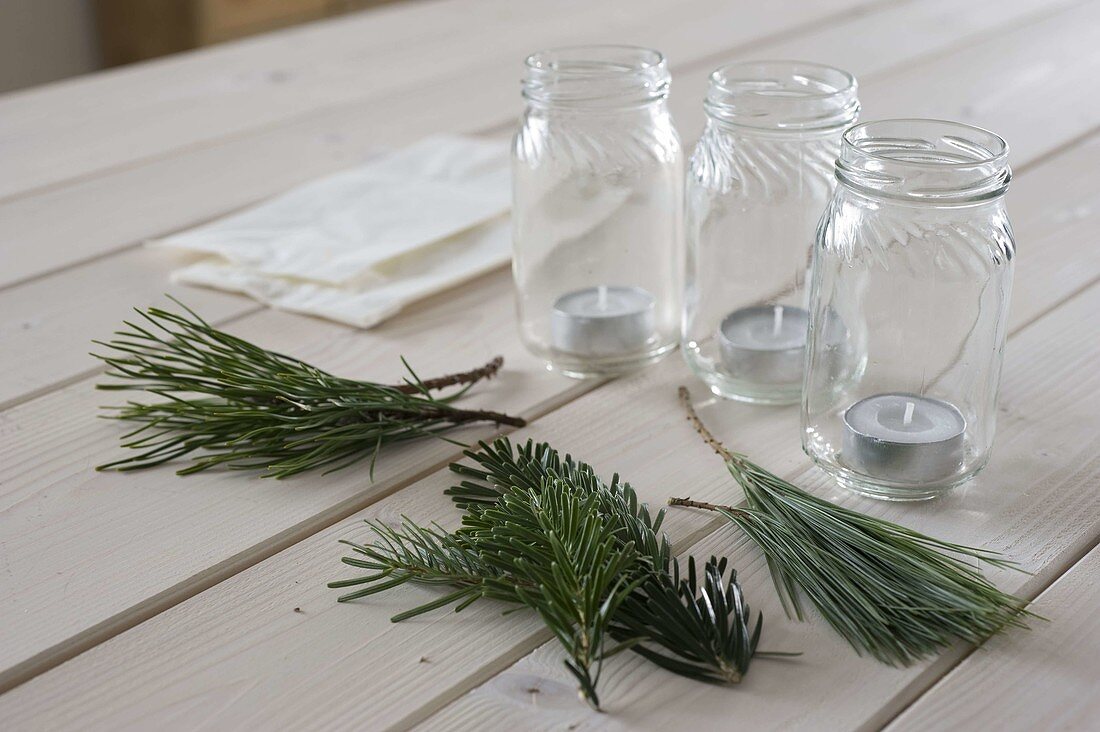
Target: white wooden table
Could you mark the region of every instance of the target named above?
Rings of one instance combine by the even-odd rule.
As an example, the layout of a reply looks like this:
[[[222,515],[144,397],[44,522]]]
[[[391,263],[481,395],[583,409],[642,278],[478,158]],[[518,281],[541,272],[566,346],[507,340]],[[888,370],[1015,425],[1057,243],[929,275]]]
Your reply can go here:
[[[124,728],[589,729],[1100,729],[1100,329],[1100,93],[1100,4],[1068,0],[822,0],[426,1],[387,8],[0,98],[0,690],[0,729]],[[654,505],[676,492],[725,503],[740,500],[716,461],[681,422],[673,388],[690,377],[677,355],[638,375],[603,384],[573,382],[548,373],[521,348],[514,330],[509,276],[504,270],[414,307],[375,331],[362,332],[261,308],[248,299],[167,284],[178,257],[140,247],[141,240],[190,226],[438,130],[505,136],[518,116],[521,58],[539,47],[602,40],[662,48],[673,64],[673,110],[687,144],[700,132],[706,74],[733,59],[795,57],[840,65],[859,76],[865,118],[931,116],[988,126],[1009,140],[1016,177],[1009,195],[1019,254],[997,445],[991,465],[974,483],[945,499],[917,506],[869,502],[841,493],[814,471],[798,447],[797,410],[718,404],[703,407],[721,437],[786,477],[839,501],[942,537],[1004,551],[1032,573],[992,572],[997,585],[1031,599],[1051,622],[995,639],[980,649],[960,645],[923,664],[896,670],[857,656],[820,622],[785,619],[759,553],[713,517],[674,510],[666,526],[678,550],[730,555],[753,605],[764,612],[766,646],[805,652],[794,662],[758,661],[740,688],[718,688],[682,680],[626,653],[609,663],[600,693],[610,713],[597,715],[578,702],[555,643],[532,616],[440,612],[395,625],[387,617],[432,595],[412,587],[340,606],[324,582],[343,575],[338,537],[367,538],[361,518],[405,515],[455,525],[458,515],[442,493],[456,448],[443,442],[414,444],[384,455],[373,485],[361,469],[279,482],[215,472],[179,479],[170,467],[135,474],[95,473],[91,467],[118,450],[119,425],[97,419],[96,363],[86,355],[89,338],[107,336],[133,306],[160,303],[168,291],[231,331],[345,374],[391,381],[405,355],[421,373],[446,372],[504,354],[507,373],[471,400],[525,415],[531,423],[516,436],[544,439],[628,480]],[[462,438],[488,437],[491,428],[470,428]]]

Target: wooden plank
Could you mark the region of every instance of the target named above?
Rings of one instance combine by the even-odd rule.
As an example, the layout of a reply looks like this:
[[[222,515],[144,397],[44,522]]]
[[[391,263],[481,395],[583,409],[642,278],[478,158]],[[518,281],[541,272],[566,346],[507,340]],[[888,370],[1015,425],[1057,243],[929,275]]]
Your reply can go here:
[[[120,179],[106,178],[81,184],[62,200],[51,200],[52,193],[14,203],[0,218],[0,242],[14,242],[21,231],[26,245],[12,251],[14,265],[5,269],[10,275],[25,264],[33,268],[55,260],[62,239],[90,243],[95,247],[132,241],[179,226],[195,211],[209,211],[236,199],[254,189],[272,193],[288,183],[284,172],[318,171],[312,165],[333,165],[337,159],[366,157],[379,144],[402,145],[438,128],[438,118],[421,114],[423,99],[460,93],[449,106],[448,125],[455,130],[475,130],[492,117],[486,110],[514,109],[514,88],[503,80],[456,89],[448,80],[432,92],[405,97],[387,105],[366,105],[361,114],[335,113],[325,118],[331,125],[318,127],[316,119],[127,172]],[[167,258],[153,259],[142,253],[128,253],[92,265],[53,275],[0,292],[0,331],[8,347],[0,351],[0,369],[10,376],[0,386],[0,405],[12,404],[89,373],[94,366],[83,358],[84,346],[70,334],[103,332],[112,326],[121,308],[151,301],[163,292],[167,265],[159,276],[145,263],[174,261]],[[898,107],[904,98],[890,76],[875,72],[884,64],[893,67],[905,52],[919,56],[929,47],[969,39],[979,19],[965,12],[950,33],[935,30],[952,3],[944,0],[924,5],[906,5],[808,33],[807,43],[817,56],[846,65],[864,78],[863,96],[869,106]],[[114,217],[81,239],[76,236],[102,217],[101,201],[143,197],[147,204],[140,217]],[[102,308],[42,311],[40,304],[55,292],[100,293]],[[853,50],[850,38],[868,36],[872,18],[883,22],[879,34],[899,47],[898,53],[887,57],[879,41],[869,46],[864,56]],[[702,86],[689,93],[674,92],[672,102],[677,119],[689,119],[701,106]],[[793,54],[790,40],[754,46],[751,52],[774,58]],[[713,59],[678,76],[677,85],[702,85]],[[1035,159],[1037,148],[1055,146],[1066,138],[1044,136],[1013,161]],[[1035,42],[1050,48],[1060,44],[1061,25]],[[208,293],[189,289],[187,299],[203,309]],[[993,110],[998,119],[1014,117],[1014,103]],[[993,29],[982,47],[996,46],[1004,34]],[[988,53],[985,68],[990,74],[1003,65]],[[935,110],[938,117],[965,113],[962,105],[956,108]],[[29,361],[20,355],[30,348],[47,357]],[[236,314],[252,311],[253,305],[241,299]],[[1019,100],[1035,95],[1035,90],[1021,86]],[[1039,124],[1060,107],[1044,108]],[[12,216],[12,207],[27,206],[25,215]],[[974,5],[984,18],[991,5]],[[914,84],[902,89],[927,89],[929,84]],[[65,211],[65,215],[46,216],[49,210]],[[66,248],[75,257],[82,245]],[[1023,14],[1022,5],[1004,7]],[[165,188],[166,180],[178,180],[180,184]]]
[[[220,575],[203,572],[216,563],[234,568],[264,555],[267,536],[300,531],[310,521],[333,521],[347,509],[349,499],[363,505],[410,478],[411,463],[393,462],[392,481],[370,491],[342,477],[320,489],[295,492],[259,519],[250,514],[270,489],[264,482],[225,496],[221,476],[203,476],[177,483],[165,470],[142,477],[92,476],[87,470],[113,448],[118,427],[93,421],[93,406],[103,399],[81,383],[3,414],[14,437],[3,445],[11,459],[0,464],[0,482],[22,486],[6,513],[22,548],[9,545],[14,554],[34,559],[12,571],[3,584],[8,598],[17,597],[18,606],[35,608],[6,630],[14,637],[6,665],[25,663],[14,676],[23,675],[102,638],[167,602],[163,597],[178,598]],[[518,411],[514,396],[530,408],[573,386],[566,381],[554,382],[523,354],[511,325],[506,275],[486,277],[482,285],[444,296],[374,332],[354,334],[307,319],[266,312],[241,322],[238,331],[337,370],[350,363],[362,363],[365,370],[353,373],[376,374],[394,364],[399,353],[409,356],[422,372],[438,371],[440,352],[425,344],[446,342],[458,317],[463,332],[476,327],[482,352],[469,343],[468,358],[448,357],[446,365],[487,357],[489,351],[502,351],[530,384],[528,394],[487,392]],[[219,499],[218,525],[238,524],[233,531],[220,530],[205,545],[205,553],[148,568],[136,545],[120,546],[119,538],[142,533],[147,525],[160,525],[163,516],[188,516],[188,507]],[[65,547],[56,545],[56,528],[78,520],[86,532],[99,525],[110,526],[100,547],[114,556],[112,567],[68,560]],[[49,588],[34,580],[46,566],[65,566],[66,597],[80,602],[57,603]],[[209,526],[176,519],[171,540],[184,543],[192,536],[210,531]],[[107,272],[97,272],[87,280],[86,297],[113,291]],[[341,359],[324,359],[325,345],[338,335],[346,340]],[[1072,287],[1058,287],[1036,297],[1048,305]],[[130,281],[156,281],[148,272],[136,268],[127,277]],[[1082,264],[1069,273],[1077,287],[1090,269]],[[108,325],[79,322],[84,333],[106,332]],[[97,593],[94,600],[84,601],[85,592],[118,585],[117,591]],[[118,319],[104,309],[88,308],[113,323]],[[57,429],[58,419],[69,414],[68,429]],[[445,453],[424,453],[433,461]],[[1060,191],[1059,186],[1045,186],[1042,191]],[[1086,184],[1072,190],[1092,191]],[[1050,201],[1033,209],[1045,211]],[[89,489],[110,486],[110,492]],[[53,293],[72,290],[56,286]]]
[[[0,148],[7,174],[0,185],[0,197],[7,197],[105,169],[109,169],[287,119],[325,105],[338,104],[425,81],[441,71],[440,58],[448,58],[457,71],[476,62],[482,41],[476,34],[451,32],[478,17],[486,32],[508,45],[538,32],[539,25],[556,22],[549,8],[531,8],[522,13],[511,12],[502,0],[436,1],[388,8],[270,34],[263,37],[106,72],[0,98]],[[615,22],[615,14],[609,3],[584,3],[568,0],[564,10],[592,22]]]
[[[951,729],[1046,730],[1086,730],[1094,727],[1100,716],[1100,697],[1096,696],[1097,660],[1100,656],[1100,635],[1096,610],[1100,605],[1100,547],[1095,547],[1035,600],[1033,610],[1049,620],[1029,632],[1013,632],[993,639],[955,668],[886,728],[890,732]]]
[[[1073,139],[1095,128],[1100,117],[1100,100],[1063,106],[1067,97],[1071,98],[1100,73],[1100,44],[1094,43],[1100,23],[1100,6],[1092,2],[1024,21],[1010,30],[1000,30],[930,58],[904,59],[872,42],[871,47],[890,61],[882,74],[864,78],[859,91],[863,120],[908,117],[926,117],[953,120],[990,128],[1009,141],[1012,160],[1017,165],[1053,148],[1052,141]],[[849,47],[818,45],[813,59],[843,66],[863,43],[874,36],[873,25],[861,34],[852,34]],[[704,114],[700,104],[676,111],[679,128],[691,137],[703,128]],[[706,78],[690,75],[682,80],[678,92],[700,100],[705,93]],[[797,53],[797,44],[787,44],[786,53]],[[733,60],[745,59],[747,54],[735,54]],[[943,17],[942,24],[949,25],[951,21]]]
[[[654,0],[639,0],[628,7],[610,1],[570,0],[548,4],[518,6],[505,0],[416,3],[374,10],[292,29],[135,68],[102,72],[91,79],[13,95],[0,101],[0,165],[6,172],[0,183],[0,197],[7,197],[258,129],[315,111],[446,78],[465,88],[487,62],[507,72],[511,82],[519,75],[522,56],[540,47],[566,43],[663,41],[671,54],[701,55],[858,7],[868,0],[782,0],[768,8],[725,3],[720,0],[686,0],[675,5]]]
[[[181,257],[170,251],[141,248],[121,257],[93,262],[70,272],[60,282],[47,278],[0,294],[4,305],[0,312],[0,362],[11,362],[0,386],[0,410],[28,401],[63,386],[85,379],[102,370],[100,363],[87,354],[92,347],[90,338],[105,338],[130,314],[135,305],[170,305],[164,293],[175,296],[197,310],[210,322],[217,323],[261,310],[262,306],[251,299],[235,295],[170,284],[167,273],[181,264]]]
[[[365,535],[354,522],[326,530],[0,697],[0,715],[17,723],[37,722],[52,727],[150,725],[180,719],[217,726],[301,725],[400,728],[422,720],[473,685],[490,678],[548,637],[530,616],[499,617],[492,612],[440,613],[393,626],[385,621],[392,613],[433,596],[427,589],[408,588],[351,606],[337,606],[322,581],[341,575],[337,538]],[[1001,433],[995,462],[981,482],[944,500],[918,507],[875,504],[870,508],[953,539],[989,543],[1036,567],[1048,566],[1094,533],[1100,522],[1100,491],[1080,490],[1100,472],[1095,444],[1074,440],[1100,402],[1100,375],[1092,371],[1055,396],[1049,390],[1100,356],[1096,339],[1069,337],[1100,299],[1095,287],[1016,336],[1010,345]],[[604,473],[621,472],[654,504],[680,489],[705,500],[735,499],[721,467],[680,423],[673,387],[687,376],[681,363],[668,361],[653,369],[603,387],[539,420],[521,435],[547,440],[594,462]],[[808,676],[817,679],[815,705],[854,668],[859,683],[900,682],[900,673],[858,659],[825,629],[783,622],[761,561],[744,546],[736,559],[753,601],[768,613],[768,646],[813,651],[809,658],[788,664],[797,678],[769,684],[787,665],[762,663],[753,669],[746,692],[676,687],[685,697],[708,692],[721,695],[703,705],[731,714],[752,695],[761,726],[775,700],[761,689],[799,696]],[[429,729],[450,728],[451,722],[514,719],[517,730],[578,720],[592,724],[569,683],[553,677],[554,669],[529,667],[497,678],[428,724]],[[782,474],[800,475],[807,464],[797,445],[797,411],[724,403],[706,411],[722,435]],[[1090,241],[1091,227],[1060,229],[1045,218],[1024,217],[1017,230],[1036,253],[1019,262],[1017,328],[1067,296],[1058,270],[1043,266]],[[451,476],[441,471],[367,508],[357,516],[394,521],[404,514],[453,526],[457,515],[442,493]],[[1043,177],[1044,165],[1018,180],[1016,209],[1049,207],[1072,183],[1054,174]],[[720,522],[694,511],[671,512],[666,528],[681,548],[714,531]],[[639,700],[627,690],[634,680],[609,682],[606,694],[616,713]],[[496,699],[486,716],[466,716],[466,702],[487,693]],[[646,693],[660,696],[660,687],[674,683],[661,671],[644,677]],[[1079,155],[1073,150],[1047,165],[1054,170]],[[723,530],[721,551],[732,552],[730,533]],[[551,716],[531,716],[531,700]],[[844,666],[836,679],[822,665]],[[1042,452],[1058,455],[1056,460],[1035,459]],[[836,705],[860,694],[839,695]],[[1100,182],[1086,183],[1100,196]]]
[[[383,481],[371,491],[358,491],[350,498],[342,498],[340,492],[351,490],[346,482],[334,488],[335,496],[317,497],[317,503],[287,506],[291,514],[302,509],[306,512],[288,522],[285,514],[263,529],[248,518],[242,517],[257,532],[249,536],[235,537],[233,542],[241,542],[217,563],[217,571],[204,571],[213,563],[209,556],[194,557],[194,565],[174,568],[175,578],[159,592],[153,592],[153,585],[142,585],[143,579],[132,588],[134,595],[126,591],[114,596],[102,596],[103,607],[114,607],[116,614],[104,611],[99,615],[101,608],[81,606],[79,617],[70,626],[64,622],[56,623],[43,631],[44,635],[35,640],[35,631],[25,635],[19,633],[19,642],[11,645],[13,656],[8,661],[19,666],[8,678],[19,677],[37,664],[55,662],[58,657],[93,642],[105,633],[117,632],[119,627],[159,607],[188,591],[194,591],[221,571],[229,572],[238,570],[242,562],[255,561],[269,549],[259,545],[264,531],[277,532],[279,536],[293,536],[295,531],[301,532],[335,519],[357,502],[361,505],[407,481],[411,473],[407,465],[396,463],[395,476],[392,481]],[[46,475],[57,476],[58,468],[69,477],[62,481],[84,487],[85,472],[89,465],[100,459],[107,444],[112,443],[117,430],[112,433],[113,426],[105,426],[103,430],[88,429],[93,414],[91,392],[83,391],[88,385],[77,384],[72,388],[38,401],[26,410],[9,411],[6,415],[14,421],[22,435],[54,433],[65,446],[61,449],[65,458],[59,463],[49,457],[38,463],[38,457],[45,457],[45,453],[37,449],[29,452],[19,450],[27,443],[13,440],[11,455],[31,455],[30,463],[13,459],[10,463],[13,477],[19,482],[29,481],[27,492],[20,494],[21,498],[14,515],[27,506],[64,490],[55,489],[43,494],[39,491],[46,483],[53,484],[54,477],[42,479]],[[486,289],[484,294],[493,296],[485,300],[469,304],[470,311],[462,314],[464,320],[474,324],[488,322],[484,327],[485,333],[505,334],[511,345],[502,349],[509,354],[511,347],[519,349],[507,321],[498,324],[494,319],[509,311],[500,305],[507,300],[507,283],[504,277],[486,279],[500,289]],[[399,338],[396,342],[388,340],[386,328],[377,332],[377,339],[363,334],[358,347],[370,352],[376,363],[383,363],[387,354],[395,358],[400,351],[408,355],[408,349],[400,342],[411,338],[411,333],[428,336],[415,318],[411,320],[402,319],[402,325],[393,328],[412,328],[404,339]],[[295,332],[301,333],[312,321],[301,319],[289,319],[274,313],[264,313],[255,319],[242,324],[241,331],[247,335],[254,333],[277,333],[280,338]],[[124,498],[119,494],[121,500],[140,503],[140,498],[149,501],[143,506],[154,513],[166,510],[166,505],[154,491],[143,489],[139,494]],[[542,394],[541,404],[555,403],[554,399],[566,400],[584,387],[565,382],[557,382],[554,398]],[[58,415],[72,412],[88,415],[87,422],[75,421],[72,433],[54,429]],[[312,360],[314,356],[309,340],[299,337],[282,346],[277,340],[275,347],[291,350],[290,344],[294,344],[293,350]],[[92,272],[85,292],[94,297],[91,293],[110,291],[100,272]],[[100,435],[74,450],[69,442],[74,433],[86,438],[89,433]],[[149,282],[150,278],[136,268],[127,279]],[[242,510],[250,510],[252,500],[238,497],[233,500],[241,500]],[[309,332],[324,339],[326,331],[314,326]],[[535,365],[536,379],[540,384],[547,377]],[[176,492],[175,481],[170,479],[164,490]],[[111,484],[108,477],[96,477],[104,485]],[[322,503],[333,508],[315,513]],[[128,514],[135,518],[143,511],[138,508]],[[153,514],[145,514],[145,520],[154,523]],[[494,311],[486,321],[481,320],[488,310]],[[70,291],[55,285],[52,292]],[[15,582],[12,587],[27,587],[26,583]],[[35,623],[45,618],[36,615],[31,622]],[[539,396],[537,385],[533,393],[526,396]],[[153,579],[156,573],[152,571],[145,579]],[[102,301],[98,301],[96,309],[101,312]],[[113,538],[127,532],[113,533],[109,536]],[[440,332],[444,332],[446,327],[437,323]],[[110,510],[100,515],[114,515]],[[194,526],[180,529],[194,531]],[[94,441],[101,443],[96,447],[91,446]],[[386,344],[379,352],[379,343]],[[220,479],[214,476],[211,485]],[[197,499],[181,498],[184,502]],[[139,562],[139,558],[135,556],[132,561]],[[45,556],[32,552],[32,556]],[[65,522],[58,516],[59,523]],[[66,511],[72,504],[66,504]],[[423,369],[425,365],[417,363]],[[56,503],[54,509],[60,508]]]
[[[104,449],[104,445],[107,443],[102,440],[92,449],[84,452],[84,465],[80,466],[76,475],[79,476],[84,476],[83,469],[93,457],[97,452],[101,454]],[[80,405],[72,402],[65,402],[64,404],[66,411],[70,410],[74,412],[80,409]],[[272,323],[278,323],[278,327],[280,330],[284,330],[283,326],[284,322],[283,320],[273,320],[265,327],[269,328],[273,328]],[[185,490],[173,483],[171,487],[173,490],[180,491]],[[108,617],[108,620],[125,615],[127,613],[120,613],[117,615]],[[503,330],[510,333],[511,329],[504,325]],[[232,555],[231,560],[234,560],[241,555]],[[192,588],[196,586],[193,582],[187,586],[193,587]],[[187,577],[189,576],[180,572],[180,576]],[[179,568],[174,568],[174,571],[179,571]],[[266,315],[274,317],[271,313]],[[501,330],[503,328],[498,327],[497,330]],[[176,586],[172,585],[169,589]],[[250,556],[255,556],[254,554],[250,554]],[[249,499],[252,500],[260,500],[258,499]],[[85,620],[90,619],[86,617]],[[85,608],[81,608],[82,611]],[[192,531],[194,530],[192,526]]]
[[[16,666],[54,646],[78,647],[105,631],[96,624],[127,621],[218,575],[322,527],[393,491],[455,455],[458,448],[443,441],[411,443],[388,453],[378,464],[373,485],[362,466],[328,476],[272,481],[219,471],[179,480],[169,466],[133,474],[94,473],[93,466],[118,453],[117,442],[124,426],[99,419],[97,405],[122,401],[123,397],[95,391],[84,381],[3,413],[4,440],[0,446],[0,483],[6,487],[0,507],[0,533],[5,539],[5,571],[0,601],[3,617],[0,670]],[[508,302],[511,284],[503,276],[493,276],[414,306],[404,317],[368,334],[304,317],[264,311],[233,328],[235,333],[348,376],[400,382],[402,355],[425,377],[476,366],[499,353],[505,357],[506,373],[470,395],[470,403],[534,417],[594,386],[550,374],[517,341]],[[477,426],[455,435],[467,440],[494,433],[493,426]],[[79,603],[58,602],[58,591]],[[0,689],[9,677],[0,672]]]
[[[459,83],[449,76],[344,107],[319,111],[305,118],[108,173],[0,204],[0,257],[9,263],[0,273],[2,287],[130,246],[146,237],[163,234],[227,212],[323,174],[352,165],[381,145],[399,145],[439,129],[440,117],[425,110],[446,109],[448,130],[473,132],[493,125],[510,127],[520,103],[516,88],[521,54],[486,59],[468,76],[480,79],[479,84]],[[658,43],[672,55],[676,75],[671,103],[686,139],[692,139],[700,127],[701,100],[707,72],[726,56],[718,53],[710,39],[717,31],[724,46],[749,43],[742,55],[819,57],[839,64],[869,78],[900,60],[942,50],[982,32],[997,36],[1001,27],[1043,16],[1071,4],[1062,0],[1037,6],[1030,0],[982,1],[955,8],[945,0],[919,4],[885,5],[836,25],[813,24],[794,38],[751,44],[750,28],[772,33],[772,25],[761,27],[758,19],[744,18],[725,24],[717,17],[704,43],[694,44],[697,28],[674,25],[645,40]],[[137,215],[103,217],[103,211],[137,209]],[[806,38],[807,49],[799,53],[801,39]],[[873,39],[852,44],[851,38]],[[846,43],[835,40],[843,31]],[[782,18],[778,11],[766,18]],[[942,22],[950,14],[954,22]]]
[[[605,667],[603,695],[609,714],[599,715],[576,702],[575,692],[552,642],[547,644],[426,721],[423,729],[473,730],[540,729],[666,729],[671,727],[707,729],[733,717],[747,729],[877,729],[972,649],[956,645],[938,657],[906,669],[895,669],[857,655],[816,616],[804,624],[785,619],[762,556],[737,532],[725,526],[689,550],[699,556],[726,555],[737,568],[749,602],[765,614],[764,648],[802,651],[797,661],[758,661],[738,689],[715,687],[684,680],[636,658],[615,658]],[[846,494],[816,469],[803,470],[795,482],[845,505],[951,540],[1006,552],[1034,575],[1004,570],[986,572],[1001,588],[1031,599],[1058,577],[1068,565],[1096,544],[1100,531],[1100,438],[1091,427],[1100,404],[1100,374],[1077,375],[1100,355],[1100,341],[1080,337],[1082,324],[1100,305],[1100,288],[1095,286],[1022,331],[1011,343],[996,458],[974,483],[942,500],[919,506],[876,502]],[[731,424],[726,412],[707,416],[734,445],[756,442],[744,425]],[[728,480],[722,500],[735,500],[741,492]],[[701,445],[684,460],[706,460],[709,451]],[[797,433],[793,419],[788,434]]]

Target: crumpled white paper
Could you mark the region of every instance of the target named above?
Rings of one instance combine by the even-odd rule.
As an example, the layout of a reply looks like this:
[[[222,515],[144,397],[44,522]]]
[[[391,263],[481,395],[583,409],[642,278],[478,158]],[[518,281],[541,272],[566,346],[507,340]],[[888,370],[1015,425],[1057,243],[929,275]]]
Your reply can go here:
[[[194,229],[150,242],[152,246],[179,248],[211,256],[171,274],[173,281],[244,293],[275,308],[316,315],[358,327],[368,328],[393,315],[406,305],[505,264],[510,259],[510,184],[508,150],[502,142],[454,136],[434,136],[357,168],[315,181],[238,213]]]

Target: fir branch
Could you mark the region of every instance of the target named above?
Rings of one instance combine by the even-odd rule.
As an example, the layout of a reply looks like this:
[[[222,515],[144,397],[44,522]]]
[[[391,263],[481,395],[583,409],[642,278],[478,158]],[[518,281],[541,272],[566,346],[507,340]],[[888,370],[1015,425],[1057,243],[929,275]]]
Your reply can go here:
[[[726,560],[712,557],[703,567],[704,583],[697,583],[694,557],[687,557],[689,578],[682,580],[668,540],[660,531],[664,518],[664,510],[652,518],[646,505],[639,502],[635,491],[616,474],[605,484],[590,466],[561,455],[548,444],[530,441],[517,448],[506,438],[499,438],[491,444],[479,443],[479,450],[465,452],[474,465],[452,464],[451,470],[467,479],[446,491],[458,505],[473,515],[514,487],[535,490],[555,479],[564,480],[600,497],[600,513],[622,526],[622,540],[632,542],[645,558],[648,578],[624,603],[612,632],[621,641],[633,637],[645,639],[632,650],[676,673],[710,683],[736,683],[743,677],[755,652],[762,625],[761,616],[750,630],[750,610],[744,602],[734,570],[725,578]]]
[[[577,680],[581,696],[598,709],[597,687],[604,658],[629,648],[675,673],[713,683],[739,682],[756,650],[763,620],[750,626],[750,613],[732,571],[726,573],[726,561],[713,558],[704,565],[700,582],[693,557],[687,560],[688,576],[682,579],[666,538],[658,533],[664,512],[652,518],[633,490],[615,476],[610,484],[601,481],[591,467],[561,455],[548,445],[529,442],[517,449],[504,437],[466,453],[474,465],[454,464],[452,470],[466,479],[447,491],[464,511],[461,529],[451,533],[406,522],[399,531],[372,524],[378,538],[374,546],[350,545],[364,560],[350,556],[343,561],[374,573],[333,583],[333,587],[367,586],[341,598],[347,600],[407,583],[446,584],[452,592],[394,617],[395,621],[453,603],[459,611],[482,596],[533,608],[568,653],[567,668]]]
[[[611,623],[623,602],[646,577],[641,566],[641,557],[633,542],[621,538],[621,527],[596,510],[601,497],[569,481],[552,479],[538,489],[516,489],[505,492],[497,503],[465,518],[462,532],[483,557],[514,580],[517,597],[525,605],[536,611],[570,656],[565,665],[577,680],[582,698],[599,710],[597,687],[604,658],[636,642],[631,638],[608,650],[604,644],[611,633]]]
[[[688,390],[681,386],[679,396],[689,421],[706,443],[720,455],[747,498],[744,506],[733,507],[671,497],[669,504],[717,511],[754,541],[766,557],[777,590],[788,614],[803,619],[802,597],[808,598],[830,625],[860,653],[865,652],[888,664],[905,665],[935,653],[959,639],[977,644],[1007,627],[1025,627],[1026,602],[1000,591],[963,559],[968,558],[999,567],[1017,566],[996,553],[932,538],[897,524],[852,511],[815,496],[778,477],[722,445],[707,429],[693,409]]]
[[[340,596],[338,602],[347,602],[408,583],[428,585],[446,585],[457,589],[443,597],[394,616],[392,622],[398,622],[453,603],[459,603],[459,609],[482,597],[514,603],[520,602],[515,583],[504,578],[493,565],[485,561],[462,536],[446,532],[440,526],[422,527],[403,516],[401,526],[395,529],[376,521],[365,521],[377,537],[375,544],[371,546],[340,540],[359,556],[343,557],[343,563],[361,569],[371,570],[376,573],[328,583],[330,588],[366,586]]]
[[[450,403],[476,382],[493,377],[503,364],[500,357],[475,370],[421,382],[411,370],[404,384],[386,385],[337,377],[297,359],[262,348],[217,329],[177,301],[184,314],[154,308],[136,311],[142,320],[130,322],[108,342],[94,341],[110,351],[110,355],[92,354],[107,364],[107,375],[120,381],[96,385],[105,390],[142,390],[164,399],[153,403],[128,402],[107,416],[139,425],[124,436],[122,446],[138,453],[97,467],[127,471],[150,467],[201,451],[190,465],[178,471],[183,476],[221,465],[234,469],[265,471],[266,476],[281,478],[321,467],[329,473],[369,458],[372,473],[378,454],[388,445],[443,433],[460,425],[479,421],[523,427],[524,420],[497,412],[456,408]],[[457,394],[435,398],[430,391],[461,385]]]

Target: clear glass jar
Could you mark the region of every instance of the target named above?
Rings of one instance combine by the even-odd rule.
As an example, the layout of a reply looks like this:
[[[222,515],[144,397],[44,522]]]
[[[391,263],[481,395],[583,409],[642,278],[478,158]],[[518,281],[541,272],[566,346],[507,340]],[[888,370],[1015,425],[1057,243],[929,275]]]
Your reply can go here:
[[[655,50],[622,46],[587,46],[538,52],[527,59],[523,93],[528,105],[513,146],[514,224],[513,266],[521,337],[527,348],[567,376],[584,377],[616,374],[656,360],[674,348],[678,340],[683,251],[682,214],[683,168],[681,146],[666,103],[671,78],[665,58]]]
[[[847,131],[835,171],[840,184],[822,220],[814,253],[808,361],[802,408],[803,446],[809,457],[849,488],[880,499],[911,500],[933,497],[972,477],[987,463],[993,439],[1014,261],[1014,241],[1003,199],[1011,177],[1005,141],[993,133],[963,124],[932,120],[888,120],[859,125]]]
[[[816,226],[836,186],[833,168],[844,129],[854,122],[859,112],[856,81],[849,73],[830,67],[792,60],[731,64],[712,73],[706,101],[707,123],[691,159],[687,181],[687,264],[682,337],[684,355],[690,367],[717,395],[757,403],[797,403],[802,385],[807,326],[807,275]]]

